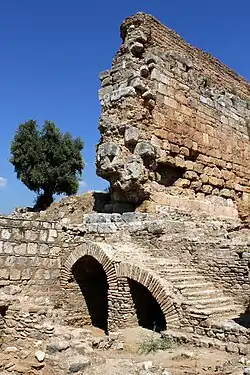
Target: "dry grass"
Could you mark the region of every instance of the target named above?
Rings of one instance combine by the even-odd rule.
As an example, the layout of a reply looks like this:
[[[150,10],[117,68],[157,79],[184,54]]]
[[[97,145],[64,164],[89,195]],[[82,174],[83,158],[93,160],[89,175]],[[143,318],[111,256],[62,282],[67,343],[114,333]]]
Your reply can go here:
[[[162,350],[164,351],[168,349],[172,349],[174,344],[174,342],[172,338],[166,335],[157,337],[153,336],[155,335],[153,334],[149,335],[145,335],[142,339],[139,344],[139,353],[142,354],[156,353],[157,351]]]

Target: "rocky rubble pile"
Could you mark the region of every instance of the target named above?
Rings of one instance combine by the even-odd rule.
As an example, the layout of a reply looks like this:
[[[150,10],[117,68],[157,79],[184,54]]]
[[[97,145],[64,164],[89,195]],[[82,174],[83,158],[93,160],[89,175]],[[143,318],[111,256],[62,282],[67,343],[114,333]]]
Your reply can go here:
[[[87,374],[85,375],[98,374],[106,374],[143,375],[171,375],[168,371],[161,366],[153,365],[152,361],[136,362],[132,360],[122,359],[118,358],[114,359],[109,359],[104,355],[105,351],[110,350],[114,353],[118,353],[124,350],[124,346],[119,333],[114,333],[109,336],[106,336],[97,331],[98,336],[94,336],[91,330],[61,326],[55,326],[53,336],[46,341],[40,340],[35,341],[32,348],[27,348],[20,346],[20,342],[14,346],[4,346],[0,355],[0,375],[13,374],[46,375]]]
[[[32,207],[17,208],[10,216],[15,218],[52,221],[62,221],[65,217],[69,221],[73,223],[78,223],[82,222],[82,215],[88,213],[95,211],[100,212],[104,212],[104,206],[109,203],[109,194],[104,192],[98,192],[90,191],[80,195],[75,195],[63,198],[59,201],[54,201],[51,205],[47,210],[39,212],[34,211]]]

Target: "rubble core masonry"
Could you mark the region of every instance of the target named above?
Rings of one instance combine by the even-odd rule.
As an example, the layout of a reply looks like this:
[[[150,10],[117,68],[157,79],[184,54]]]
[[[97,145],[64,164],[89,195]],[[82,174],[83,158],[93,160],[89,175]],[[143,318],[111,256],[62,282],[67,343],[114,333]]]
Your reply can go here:
[[[240,201],[249,202],[250,190],[250,170],[249,166],[250,150],[250,87],[249,83],[210,55],[190,46],[173,31],[161,24],[154,17],[141,13],[124,20],[121,26],[122,45],[113,61],[111,69],[100,74],[102,87],[99,91],[99,97],[102,107],[102,113],[99,125],[101,139],[97,149],[97,173],[110,182],[113,201],[130,203],[136,207],[149,200],[161,205],[179,205],[183,204],[183,208],[195,208],[187,205],[188,200],[201,203],[196,207],[205,211],[209,209],[208,203],[213,203],[214,216],[236,216],[235,202]],[[179,198],[176,203],[175,196]]]

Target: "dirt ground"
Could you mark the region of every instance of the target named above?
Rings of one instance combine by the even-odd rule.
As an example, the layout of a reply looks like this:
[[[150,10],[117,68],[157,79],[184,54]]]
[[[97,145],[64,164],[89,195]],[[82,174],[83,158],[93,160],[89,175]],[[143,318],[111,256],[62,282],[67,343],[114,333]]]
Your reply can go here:
[[[210,375],[214,374],[221,375],[231,374],[234,375],[242,375],[243,371],[242,356],[221,351],[215,349],[201,348],[185,345],[180,345],[174,344],[172,348],[154,353],[144,354],[140,354],[139,350],[141,346],[141,342],[147,337],[152,336],[153,333],[140,327],[128,329],[122,331],[122,336],[124,340],[124,345],[123,350],[112,350],[102,351],[98,350],[100,356],[98,365],[95,365],[86,372],[86,375],[102,375],[106,374],[111,375],[130,375],[140,373],[137,369],[143,366],[143,362],[152,362],[152,367],[144,374],[150,374],[193,375]]]
[[[248,358],[214,349],[206,348],[200,348],[187,345],[179,345],[175,343],[171,344],[168,349],[158,351],[154,353],[144,354],[140,352],[142,345],[148,338],[159,339],[159,334],[153,332],[139,327],[122,330],[122,331],[116,334],[117,338],[112,341],[115,345],[110,348],[104,347],[96,349],[87,346],[89,349],[86,353],[86,345],[80,344],[79,349],[84,348],[83,352],[73,351],[71,347],[66,346],[64,351],[57,352],[56,357],[50,356],[46,349],[44,362],[39,363],[34,356],[34,351],[29,352],[24,349],[17,357],[17,349],[14,347],[9,349],[8,353],[4,352],[0,353],[0,375],[4,375],[13,374],[18,375],[22,374],[29,375],[63,375],[71,373],[76,373],[76,375],[185,375],[242,375]],[[79,354],[83,354],[89,363],[83,371],[67,371],[67,361],[77,363]],[[102,331],[95,328],[88,327],[89,333],[92,338],[92,343],[97,342],[105,343],[107,338]],[[83,344],[88,337],[83,336]],[[60,332],[63,338],[64,331]],[[68,341],[62,341],[63,345]],[[250,367],[250,360],[249,363],[247,367]]]

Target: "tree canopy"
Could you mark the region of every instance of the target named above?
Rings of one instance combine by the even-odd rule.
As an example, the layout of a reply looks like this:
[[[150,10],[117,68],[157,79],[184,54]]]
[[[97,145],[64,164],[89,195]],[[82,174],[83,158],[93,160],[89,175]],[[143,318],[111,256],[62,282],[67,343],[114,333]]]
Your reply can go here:
[[[37,193],[38,195],[35,207],[40,210],[49,206],[53,201],[53,194],[64,194],[68,195],[75,194],[78,190],[80,178],[84,167],[84,163],[81,151],[84,145],[80,138],[73,139],[70,133],[61,133],[60,129],[56,127],[54,123],[50,121],[46,121],[40,130],[37,121],[33,120],[29,120],[19,126],[11,143],[11,156],[10,161],[13,165],[18,178],[31,190]]]

